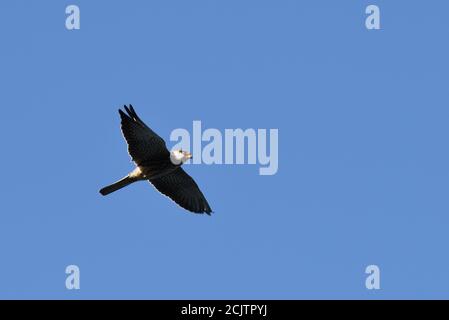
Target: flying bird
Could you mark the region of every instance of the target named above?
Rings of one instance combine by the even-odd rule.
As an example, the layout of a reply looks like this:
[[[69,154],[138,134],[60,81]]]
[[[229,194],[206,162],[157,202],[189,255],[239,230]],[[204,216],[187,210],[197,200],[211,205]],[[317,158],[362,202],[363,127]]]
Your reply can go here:
[[[161,193],[168,197],[184,209],[196,213],[205,213],[209,215],[212,211],[205,197],[192,177],[187,174],[181,166],[192,157],[191,153],[181,150],[168,151],[164,140],[158,135],[141,120],[131,105],[127,106],[125,104],[124,108],[126,113],[119,108],[119,112],[121,119],[121,129],[124,137],[128,145],[128,152],[136,166],[134,170],[122,179],[112,184],[101,189],[100,193],[104,196],[109,194],[138,181],[147,180]]]

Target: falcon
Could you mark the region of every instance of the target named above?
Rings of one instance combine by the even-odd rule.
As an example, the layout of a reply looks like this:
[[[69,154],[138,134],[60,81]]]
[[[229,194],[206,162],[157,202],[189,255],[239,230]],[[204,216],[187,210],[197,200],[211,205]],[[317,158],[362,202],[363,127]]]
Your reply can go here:
[[[100,193],[105,196],[137,181],[148,180],[158,191],[172,200],[181,207],[191,212],[211,214],[212,210],[205,197],[192,177],[187,174],[181,166],[192,157],[191,153],[181,150],[174,150],[170,152],[167,148],[164,140],[158,135],[141,120],[131,105],[128,106],[124,105],[125,112],[119,109],[119,113],[121,118],[121,129],[124,137],[128,145],[128,152],[136,166],[134,170],[122,179],[112,184],[101,189]]]

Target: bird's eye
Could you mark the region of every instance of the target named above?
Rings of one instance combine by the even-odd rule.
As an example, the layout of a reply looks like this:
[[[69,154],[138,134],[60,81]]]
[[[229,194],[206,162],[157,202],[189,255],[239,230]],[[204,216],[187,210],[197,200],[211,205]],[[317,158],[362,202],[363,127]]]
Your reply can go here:
[[[182,153],[183,153],[182,149],[180,149],[179,152]]]

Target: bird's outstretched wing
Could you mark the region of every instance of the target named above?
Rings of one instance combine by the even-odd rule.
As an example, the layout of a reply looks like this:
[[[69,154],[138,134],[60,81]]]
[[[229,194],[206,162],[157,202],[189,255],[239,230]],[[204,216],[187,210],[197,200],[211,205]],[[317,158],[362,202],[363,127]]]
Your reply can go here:
[[[139,166],[152,161],[169,157],[169,152],[163,139],[159,136],[142,121],[135,112],[134,108],[130,104],[129,108],[124,106],[126,113],[120,109],[119,112],[121,119],[121,129],[128,146],[128,151],[133,161]]]
[[[212,210],[203,194],[194,180],[180,167],[176,169],[176,170],[169,174],[158,178],[149,180],[157,190],[171,199],[184,209],[196,213],[207,213],[209,216]]]

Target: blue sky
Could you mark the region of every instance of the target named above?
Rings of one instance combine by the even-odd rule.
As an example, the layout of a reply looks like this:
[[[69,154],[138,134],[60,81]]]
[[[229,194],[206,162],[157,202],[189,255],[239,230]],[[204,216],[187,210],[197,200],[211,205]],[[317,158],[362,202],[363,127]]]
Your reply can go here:
[[[265,298],[269,299],[336,298],[378,299],[383,298],[449,298],[449,257],[447,252],[449,216],[448,86],[448,1],[286,1],[52,1],[38,2],[9,0],[0,2],[0,57],[2,176],[0,210],[0,298],[99,298],[176,299]],[[186,168],[203,190],[215,212],[212,217],[188,214],[159,194],[145,181],[104,198],[97,190],[133,169],[119,127],[118,107],[131,102],[147,124],[167,140],[173,128],[192,128],[192,121],[201,120],[204,128],[279,128],[279,172],[274,176],[260,176],[255,165],[191,165]],[[368,31],[365,27],[365,7],[371,3],[380,6],[382,30]],[[381,290],[370,291],[365,288],[365,267],[375,263],[381,270]],[[65,7],[76,3],[81,11],[81,30],[68,31],[65,27]],[[72,263],[81,269],[81,290],[65,289],[65,268]]]

